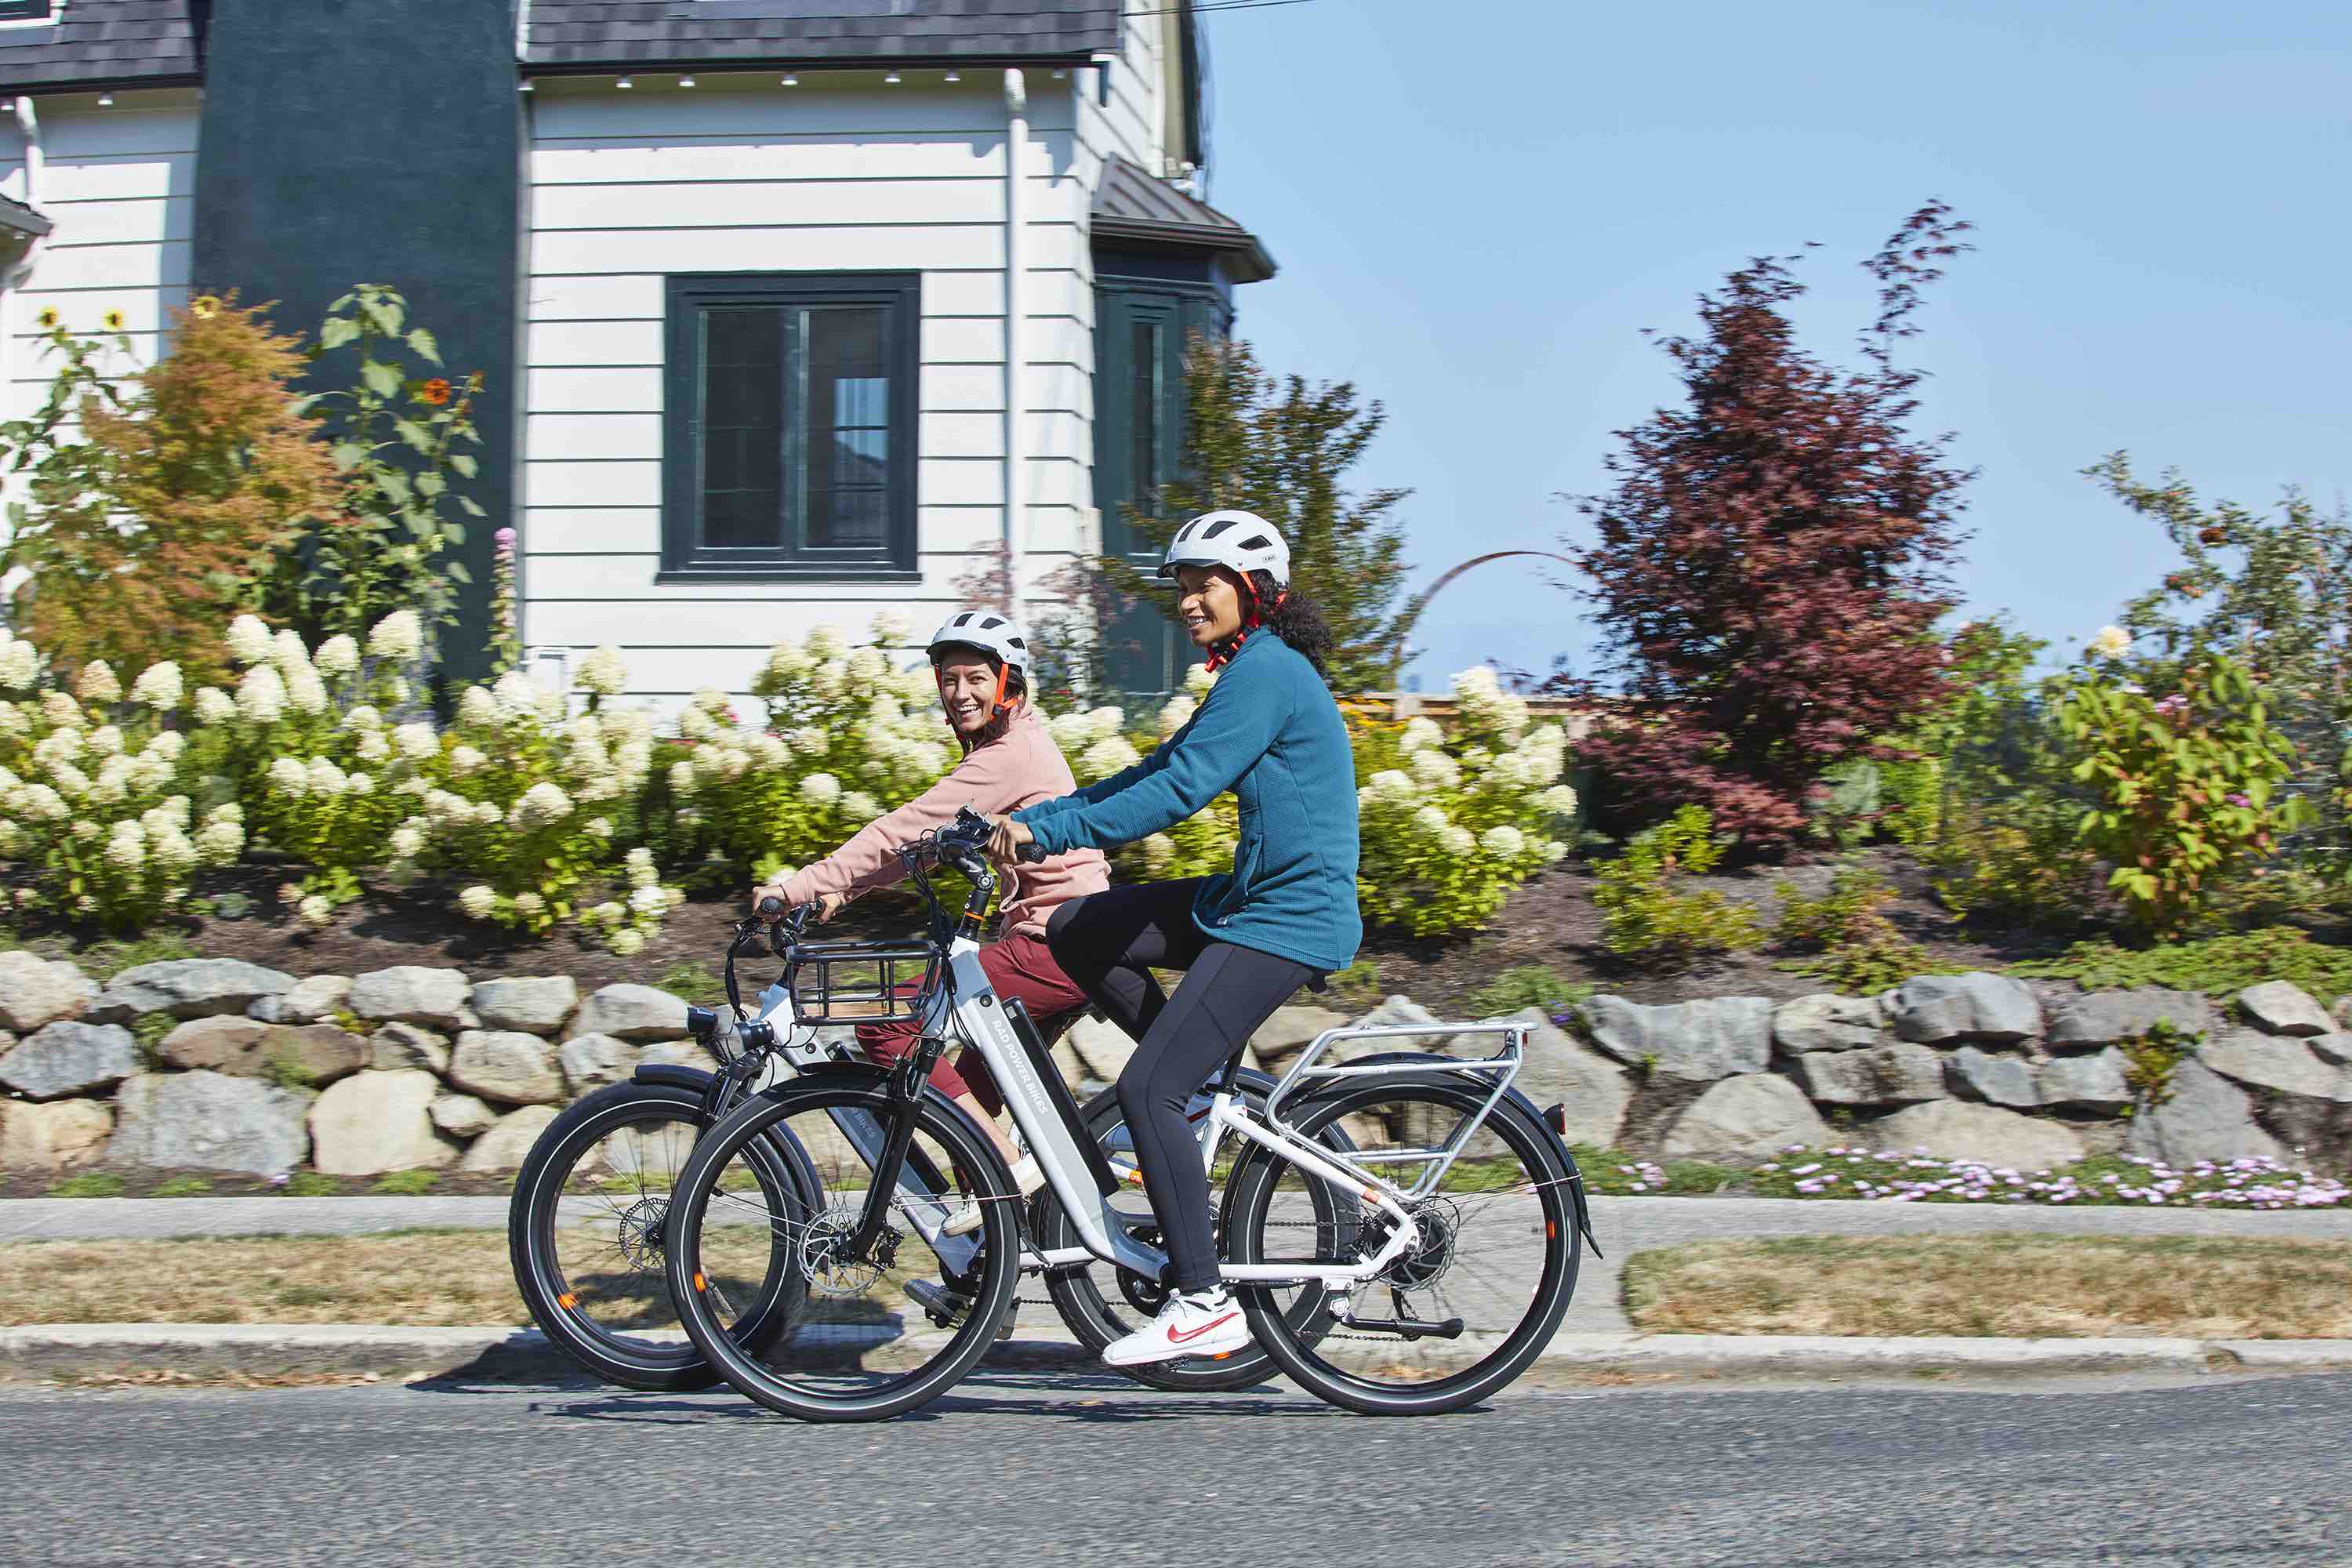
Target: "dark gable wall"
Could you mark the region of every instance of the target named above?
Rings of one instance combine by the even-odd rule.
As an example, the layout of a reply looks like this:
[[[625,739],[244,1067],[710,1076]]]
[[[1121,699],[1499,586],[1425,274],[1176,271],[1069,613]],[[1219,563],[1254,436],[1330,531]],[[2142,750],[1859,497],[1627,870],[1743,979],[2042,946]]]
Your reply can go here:
[[[479,369],[487,385],[476,406],[481,473],[469,489],[488,517],[467,521],[464,558],[475,581],[463,594],[461,625],[448,637],[449,674],[464,679],[483,670],[493,531],[514,520],[521,127],[515,63],[513,0],[215,0],[210,11],[195,195],[194,284],[198,290],[237,289],[246,301],[278,300],[270,317],[279,329],[313,335],[329,305],[356,282],[389,283],[409,299],[415,322],[434,331],[452,379]]]

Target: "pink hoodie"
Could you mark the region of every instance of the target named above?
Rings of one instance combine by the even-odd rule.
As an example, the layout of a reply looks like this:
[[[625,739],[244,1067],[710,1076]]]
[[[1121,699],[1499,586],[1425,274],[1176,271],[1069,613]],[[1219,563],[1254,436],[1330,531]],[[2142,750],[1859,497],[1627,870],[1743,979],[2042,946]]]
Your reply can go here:
[[[895,851],[927,829],[950,824],[960,807],[968,806],[991,818],[1076,791],[1075,780],[1064,757],[1033,708],[1024,703],[1015,712],[1003,737],[972,749],[953,769],[919,796],[867,825],[830,856],[785,879],[786,902],[798,906],[828,892],[850,898],[901,880],[903,868]],[[1002,907],[1002,931],[1043,936],[1047,919],[1061,902],[1108,889],[1108,862],[1097,849],[1079,849],[1034,865],[1011,868]]]

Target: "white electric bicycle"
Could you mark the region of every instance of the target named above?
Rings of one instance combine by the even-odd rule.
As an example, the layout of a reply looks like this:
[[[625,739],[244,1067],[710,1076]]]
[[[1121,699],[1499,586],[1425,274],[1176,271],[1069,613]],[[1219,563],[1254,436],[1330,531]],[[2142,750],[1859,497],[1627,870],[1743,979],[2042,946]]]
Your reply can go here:
[[[993,825],[968,811],[909,852],[910,879],[935,912],[929,941],[905,944],[792,944],[782,981],[799,1021],[816,1025],[871,1016],[919,1019],[921,1043],[895,1067],[825,1062],[751,1097],[698,1140],[667,1205],[665,1251],[671,1295],[696,1349],[732,1386],[772,1410],[811,1420],[885,1419],[937,1398],[982,1360],[1012,1307],[1026,1249],[1052,1285],[1108,1268],[1139,1310],[1159,1298],[1166,1260],[1134,1176],[1095,1139],[1021,1004],[996,995],[978,961],[979,936],[998,880],[980,854]],[[1438,1414],[1484,1399],[1520,1374],[1554,1334],[1570,1301],[1590,1223],[1576,1163],[1549,1120],[1512,1088],[1525,1050],[1524,1026],[1502,1024],[1327,1030],[1305,1049],[1257,1110],[1233,1091],[1236,1056],[1211,1094],[1203,1142],[1214,1178],[1231,1151],[1218,1226],[1222,1276],[1236,1291],[1260,1350],[1290,1378],[1326,1400],[1368,1414]],[[956,1042],[980,1053],[1046,1180],[1025,1249],[1018,1190],[992,1142],[927,1080],[940,1054]],[[950,1326],[908,1326],[904,1285],[940,1276],[969,1306]],[[1427,1035],[1499,1038],[1493,1058],[1381,1054],[1379,1042]],[[961,918],[950,921],[919,864],[957,868],[972,885]],[[964,1238],[941,1235],[950,1187],[982,1197],[982,1226]],[[868,1152],[843,1134],[845,1123],[870,1130],[882,1147]]]

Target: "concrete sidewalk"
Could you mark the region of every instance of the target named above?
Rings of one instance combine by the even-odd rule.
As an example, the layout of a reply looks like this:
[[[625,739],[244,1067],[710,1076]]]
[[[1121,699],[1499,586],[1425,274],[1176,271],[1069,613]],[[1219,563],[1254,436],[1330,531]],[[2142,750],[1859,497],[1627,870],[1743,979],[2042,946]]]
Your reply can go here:
[[[2262,1212],[2143,1205],[2075,1208],[2029,1205],[1967,1205],[1833,1200],[1599,1197],[1592,1200],[1595,1229],[1605,1258],[1585,1255],[1563,1334],[1627,1334],[1632,1328],[1619,1303],[1621,1264],[1633,1252],[1703,1240],[1788,1236],[1978,1235],[2028,1232],[2094,1236],[2178,1236],[2352,1240],[2352,1211]],[[407,1229],[504,1229],[508,1200],[497,1197],[250,1197],[170,1199],[40,1199],[0,1201],[0,1241],[282,1234],[362,1235]]]

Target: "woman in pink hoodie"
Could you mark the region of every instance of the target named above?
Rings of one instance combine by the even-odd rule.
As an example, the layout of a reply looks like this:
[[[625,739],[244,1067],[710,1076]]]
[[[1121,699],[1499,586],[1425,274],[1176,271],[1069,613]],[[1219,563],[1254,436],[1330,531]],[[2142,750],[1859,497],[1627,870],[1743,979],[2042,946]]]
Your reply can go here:
[[[996,612],[974,608],[950,616],[928,645],[946,718],[964,752],[957,765],[918,797],[868,824],[830,856],[753,894],[753,905],[772,895],[790,906],[815,902],[819,920],[828,920],[852,897],[899,880],[903,868],[895,851],[927,829],[947,826],[964,806],[992,817],[1073,793],[1076,785],[1066,761],[1027,699],[1032,647],[1020,624]],[[1059,904],[1107,889],[1108,867],[1101,853],[1089,847],[1008,870],[1000,938],[982,947],[979,962],[1000,996],[1018,997],[1039,1023],[1092,1002],[1063,971],[1045,942],[1046,922]],[[997,1123],[1003,1097],[982,1063],[968,1056],[962,1067],[941,1061],[931,1080],[971,1114],[1011,1163],[1024,1196],[1044,1184],[1034,1160],[1021,1156]],[[876,1061],[893,1062],[915,1048],[919,1026],[909,1022],[858,1026],[860,1047]],[[949,1219],[951,1235],[977,1227],[981,1215],[974,1201]]]

